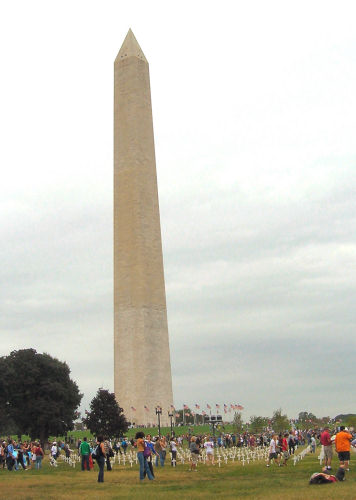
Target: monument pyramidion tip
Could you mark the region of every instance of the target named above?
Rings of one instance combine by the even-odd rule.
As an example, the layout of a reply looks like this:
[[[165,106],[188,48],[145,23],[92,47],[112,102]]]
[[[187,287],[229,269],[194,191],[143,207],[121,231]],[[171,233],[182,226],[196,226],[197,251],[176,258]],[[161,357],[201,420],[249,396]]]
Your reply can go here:
[[[143,60],[147,63],[148,62],[132,31],[130,28],[119,51],[117,56],[115,60],[115,64],[119,63],[120,61],[129,57],[136,57]]]

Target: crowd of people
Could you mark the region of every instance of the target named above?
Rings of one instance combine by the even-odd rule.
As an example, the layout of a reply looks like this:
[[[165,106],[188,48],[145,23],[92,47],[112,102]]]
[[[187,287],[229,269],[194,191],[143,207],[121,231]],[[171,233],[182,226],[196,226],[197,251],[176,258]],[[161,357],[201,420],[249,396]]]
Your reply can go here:
[[[95,441],[88,441],[86,437],[77,443],[77,451],[81,458],[81,467],[83,471],[93,470],[95,461],[99,467],[98,482],[104,482],[104,469],[111,470],[111,458],[115,455],[125,455],[128,449],[134,449],[137,453],[137,457],[139,465],[139,478],[142,482],[146,477],[150,480],[155,480],[155,467],[164,467],[169,452],[170,464],[174,468],[177,463],[177,450],[181,447],[187,447],[190,452],[190,471],[195,472],[203,449],[206,453],[206,464],[215,466],[214,453],[214,448],[246,447],[253,449],[257,447],[268,447],[268,468],[274,463],[278,466],[286,466],[291,455],[293,455],[297,446],[309,444],[311,453],[315,453],[317,445],[322,445],[322,455],[325,465],[322,473],[315,473],[312,478],[314,482],[319,481],[333,482],[339,480],[349,468],[351,446],[356,447],[356,433],[352,434],[342,426],[338,431],[329,429],[327,425],[324,429],[304,431],[294,430],[278,434],[268,431],[257,434],[247,432],[239,433],[220,433],[217,438],[208,434],[203,434],[195,436],[190,433],[178,436],[173,435],[159,436],[153,437],[149,434],[145,435],[142,431],[136,433],[136,437],[129,440],[125,437],[112,441],[99,435]],[[10,471],[22,469],[27,470],[31,468],[41,469],[44,456],[44,449],[39,442],[17,442],[9,438],[0,444],[0,468],[6,468]],[[49,448],[50,465],[55,465],[58,457],[63,452],[68,459],[73,451],[66,442],[53,441]],[[339,469],[335,477],[331,473],[334,446],[339,458]]]
[[[45,455],[42,447],[39,442],[17,442],[10,438],[7,440],[0,443],[0,468],[5,468],[5,465],[9,471],[22,469],[27,470],[33,467],[40,470],[42,466],[42,461]]]

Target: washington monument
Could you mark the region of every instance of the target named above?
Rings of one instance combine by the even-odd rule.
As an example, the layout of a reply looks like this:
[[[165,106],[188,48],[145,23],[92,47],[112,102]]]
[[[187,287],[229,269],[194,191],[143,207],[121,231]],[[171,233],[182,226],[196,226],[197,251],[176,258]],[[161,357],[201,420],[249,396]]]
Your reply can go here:
[[[130,29],[114,62],[114,388],[116,397],[128,420],[132,420],[137,424],[157,422],[156,406],[162,407],[162,423],[168,424],[168,411],[173,403],[170,357],[159,209],[149,73],[149,64]]]

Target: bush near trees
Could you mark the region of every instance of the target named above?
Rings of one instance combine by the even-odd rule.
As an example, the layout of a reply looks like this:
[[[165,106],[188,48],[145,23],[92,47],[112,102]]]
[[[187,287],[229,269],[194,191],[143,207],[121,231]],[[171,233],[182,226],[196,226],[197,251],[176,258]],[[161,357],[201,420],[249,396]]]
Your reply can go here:
[[[82,398],[76,383],[70,379],[70,370],[67,364],[47,354],[41,354],[32,349],[24,349],[11,352],[9,356],[0,357],[0,406],[3,412],[1,423],[3,427],[12,426],[18,435],[28,434],[32,440],[39,438],[44,443],[50,435],[65,435],[68,431],[73,429],[76,412]]]
[[[277,432],[282,432],[290,428],[290,422],[288,417],[286,414],[282,414],[282,411],[283,410],[279,409],[274,411],[271,421],[271,425],[274,431]]]
[[[250,432],[254,433],[254,434],[263,432],[269,425],[269,419],[266,417],[258,416],[254,415],[250,417],[250,421],[249,428]]]
[[[243,430],[243,422],[241,412],[235,412],[232,424],[233,428],[233,432],[240,434]]]
[[[110,438],[119,437],[128,431],[128,423],[123,413],[123,409],[119,407],[114,394],[104,389],[100,388],[90,404],[90,410],[87,415],[83,420],[84,425],[89,429],[91,433],[95,436],[101,435]]]

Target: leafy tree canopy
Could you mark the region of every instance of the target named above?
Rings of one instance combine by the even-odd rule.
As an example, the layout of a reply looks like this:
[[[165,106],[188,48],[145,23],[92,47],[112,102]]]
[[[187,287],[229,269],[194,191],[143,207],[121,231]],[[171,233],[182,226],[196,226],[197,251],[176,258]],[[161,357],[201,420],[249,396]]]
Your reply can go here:
[[[235,412],[232,424],[233,424],[233,431],[236,433],[241,433],[243,429],[243,422],[241,412]]]
[[[87,416],[83,421],[86,426],[94,436],[102,435],[109,438],[118,437],[124,434],[128,428],[128,423],[123,413],[123,409],[119,407],[114,394],[104,389],[100,388],[90,404],[90,412],[87,412]]]
[[[283,410],[279,409],[274,411],[271,421],[272,427],[275,432],[281,432],[289,429],[290,425],[290,422],[288,417],[286,414],[282,414],[282,411]]]
[[[266,417],[259,416],[253,415],[250,419],[250,427],[249,425],[250,432],[255,433],[259,433],[263,431],[268,425],[269,419]]]
[[[5,410],[6,418],[15,423],[18,435],[29,434],[32,439],[40,438],[43,442],[51,435],[65,434],[68,430],[72,430],[75,417],[75,412],[82,398],[76,383],[70,379],[70,370],[67,364],[46,354],[37,353],[35,349],[24,349],[11,352],[9,356],[0,357],[0,372],[2,376],[0,383],[0,404]]]

